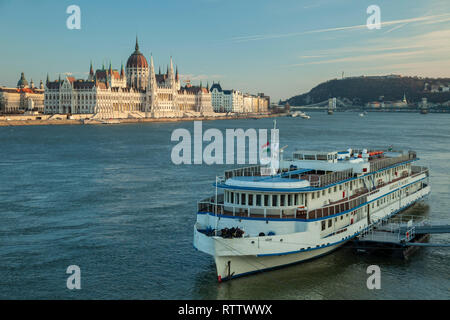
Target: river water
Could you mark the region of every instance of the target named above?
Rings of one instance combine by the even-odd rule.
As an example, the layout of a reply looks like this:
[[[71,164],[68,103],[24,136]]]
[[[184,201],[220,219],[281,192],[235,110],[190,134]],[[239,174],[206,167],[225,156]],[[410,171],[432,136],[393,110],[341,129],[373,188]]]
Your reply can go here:
[[[171,133],[177,128],[185,128],[193,132],[193,122],[93,126],[42,126],[0,127],[0,299],[450,299],[450,250],[446,248],[422,248],[407,261],[376,255],[359,255],[345,248],[317,260],[222,283],[217,282],[212,258],[194,249],[192,243],[197,201],[214,194],[213,184],[216,175],[222,175],[226,165],[174,165],[171,160],[171,151],[176,142],[171,142]],[[432,193],[428,200],[409,209],[407,214],[420,214],[435,219],[449,219],[450,193],[450,116],[438,114],[371,113],[364,117],[352,112],[331,115],[316,112],[309,121],[299,118],[277,118],[281,146],[288,145],[287,153],[296,149],[317,150],[332,150],[353,147],[386,147],[393,144],[395,148],[416,150],[422,165],[430,166]],[[231,129],[238,128],[268,129],[273,127],[273,119],[204,121],[203,128]],[[68,265],[78,265],[81,270],[81,290],[69,290],[66,286]],[[366,285],[368,265],[378,265],[381,270],[381,290],[369,290]],[[431,242],[449,242],[449,235],[432,235]]]

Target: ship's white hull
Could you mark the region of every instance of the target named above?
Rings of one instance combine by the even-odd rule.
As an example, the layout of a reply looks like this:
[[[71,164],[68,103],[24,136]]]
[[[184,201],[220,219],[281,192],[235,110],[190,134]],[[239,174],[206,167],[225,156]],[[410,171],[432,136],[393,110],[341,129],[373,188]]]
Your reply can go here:
[[[289,254],[285,255],[279,255],[259,257],[253,256],[216,256],[215,261],[218,279],[219,281],[232,279],[233,278],[250,274],[269,270],[307,261],[327,254],[335,250],[344,244],[344,242],[338,244],[315,250]]]
[[[321,232],[313,232],[314,228],[319,227],[318,221],[307,222],[307,226],[303,232],[270,236],[226,239],[220,237],[208,236],[197,230],[197,224],[194,228],[194,247],[213,256],[216,264],[217,274],[219,281],[268,270],[305,261],[322,256],[335,250],[365,230],[370,226],[369,219],[365,218],[346,226],[345,230],[329,237],[321,238],[315,237]],[[403,198],[399,201],[395,201],[376,211],[370,213],[370,224],[399,213],[425,197],[430,193],[430,185]],[[222,217],[221,223],[225,223],[224,220],[229,220]],[[213,215],[210,219],[217,219]],[[279,222],[288,224],[293,222]],[[424,177],[418,177],[414,180],[420,179]],[[388,190],[389,186],[382,188]]]

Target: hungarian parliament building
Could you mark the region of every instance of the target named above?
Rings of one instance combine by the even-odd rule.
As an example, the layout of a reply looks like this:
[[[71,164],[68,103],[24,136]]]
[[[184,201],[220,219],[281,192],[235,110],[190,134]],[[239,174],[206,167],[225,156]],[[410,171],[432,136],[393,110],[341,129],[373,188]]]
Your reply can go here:
[[[139,48],[138,42],[136,38],[135,50],[128,59],[124,71],[123,64],[120,71],[112,69],[111,63],[108,69],[104,68],[94,71],[91,63],[88,80],[77,80],[73,77],[67,77],[53,81],[47,80],[45,87],[44,108],[44,114],[98,114],[104,117],[168,117],[180,117],[189,112],[198,112],[205,114],[214,112],[211,103],[211,95],[207,87],[187,85],[182,87],[177,68],[174,72],[172,57],[166,73],[156,72],[154,68],[153,57],[150,58],[150,66]]]
[[[144,55],[140,52],[138,42],[136,38],[135,50],[128,59],[125,68],[121,66],[120,71],[112,68],[111,63],[108,68],[103,67],[95,71],[91,63],[88,79],[76,79],[70,75],[51,82],[48,75],[45,84],[41,81],[39,88],[35,87],[32,80],[30,85],[22,72],[16,88],[0,87],[0,114],[41,113],[52,115],[63,114],[88,114],[100,118],[180,117],[192,115],[206,115],[214,113],[267,113],[270,105],[270,98],[262,93],[255,95],[245,94],[237,90],[223,90],[219,83],[213,83],[210,89],[209,84],[205,87],[200,84],[194,87],[188,80],[182,87],[177,67],[174,72],[172,57],[165,73],[155,72],[153,57],[151,56],[149,65]]]

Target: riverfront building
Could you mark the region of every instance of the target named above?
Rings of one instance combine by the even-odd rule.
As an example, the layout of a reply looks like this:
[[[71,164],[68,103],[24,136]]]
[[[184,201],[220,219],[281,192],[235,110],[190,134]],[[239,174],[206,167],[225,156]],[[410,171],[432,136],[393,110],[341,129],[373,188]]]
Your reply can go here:
[[[30,83],[26,80],[24,73],[22,72],[16,88],[4,87],[0,87],[0,113],[15,114],[28,111],[43,112],[44,110],[44,87],[42,81],[40,83],[40,87],[36,88],[32,79]]]
[[[136,40],[135,50],[128,59],[124,70],[123,64],[120,71],[112,68],[111,63],[108,69],[104,67],[95,71],[91,63],[88,80],[77,80],[72,77],[67,77],[53,81],[47,80],[45,88],[45,113],[49,114],[64,113],[83,113],[96,114],[103,118],[122,117],[180,117],[187,112],[212,113],[211,94],[208,89],[201,86],[193,86],[189,84],[182,87],[177,67],[174,72],[172,57],[165,73],[155,72],[153,57],[150,58],[150,64],[140,51],[137,39]]]
[[[246,113],[264,113],[268,112],[268,108],[270,104],[270,98],[261,93],[257,95],[244,94],[237,90],[223,90],[220,83],[213,83],[210,90],[211,94],[212,106],[215,112],[223,112]]]

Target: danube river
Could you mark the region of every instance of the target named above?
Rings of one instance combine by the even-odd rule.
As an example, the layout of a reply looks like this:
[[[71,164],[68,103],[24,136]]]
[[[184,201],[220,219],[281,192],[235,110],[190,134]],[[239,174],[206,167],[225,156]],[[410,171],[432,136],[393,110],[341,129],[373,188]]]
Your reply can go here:
[[[40,126],[0,127],[0,299],[7,299],[450,299],[450,248],[422,248],[408,260],[372,255],[358,255],[345,248],[317,260],[218,284],[212,258],[194,249],[192,243],[197,201],[214,194],[213,181],[228,165],[174,165],[171,161],[171,151],[175,143],[170,140],[173,130],[184,127],[193,133],[193,122],[92,126]],[[297,148],[309,150],[332,150],[353,147],[386,147],[393,144],[396,149],[416,149],[422,164],[430,167],[432,192],[428,200],[408,210],[408,214],[420,214],[435,219],[450,219],[450,114],[371,113],[364,117],[352,112],[329,115],[322,113],[310,113],[312,119],[290,118],[277,118],[281,146],[288,145],[287,153]],[[203,122],[203,129],[251,128],[262,129],[273,127],[273,119],[221,120]],[[366,286],[368,265],[378,265],[381,269],[381,290],[369,290]],[[69,290],[66,286],[68,265],[78,265],[81,270],[81,290]],[[432,235],[431,242],[449,242],[449,235]]]

